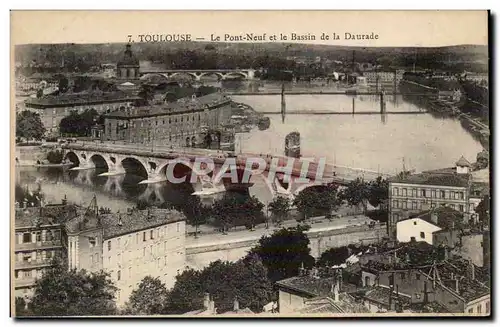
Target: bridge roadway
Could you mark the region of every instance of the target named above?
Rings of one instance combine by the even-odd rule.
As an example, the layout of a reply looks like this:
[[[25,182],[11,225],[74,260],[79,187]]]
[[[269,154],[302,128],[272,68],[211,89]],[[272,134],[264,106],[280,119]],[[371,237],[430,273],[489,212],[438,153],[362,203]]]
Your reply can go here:
[[[377,111],[357,111],[351,112],[345,111],[341,112],[337,111],[317,110],[293,110],[291,111],[286,111],[286,115],[346,115],[378,115],[382,114],[399,115],[411,115],[426,114],[428,111],[383,111],[385,112]],[[257,111],[261,114],[270,115],[281,114],[281,111]]]
[[[119,154],[123,156],[155,158],[170,160],[180,158],[185,158],[193,161],[197,158],[203,157],[212,159],[215,164],[222,165],[228,157],[229,159],[232,153],[227,151],[192,148],[174,147],[162,145],[152,145],[123,143],[101,142],[80,142],[76,143],[64,144],[61,148],[72,151],[82,151],[115,154]],[[286,167],[289,160],[293,160],[293,167],[290,174],[295,177],[303,177],[318,183],[329,181],[344,185],[359,177],[367,180],[371,180],[375,179],[379,176],[388,177],[389,175],[370,170],[330,164],[326,162],[323,172],[321,181],[317,181],[318,175],[318,166],[319,160],[311,158],[304,158],[298,159],[286,157],[282,155],[276,155],[245,153],[241,153],[234,156],[237,166],[245,168],[248,158],[262,158],[268,164],[264,173],[266,177],[273,159],[276,166],[281,167]],[[308,169],[306,175],[302,170],[305,165]],[[258,169],[256,162],[251,169]]]
[[[285,91],[284,94],[287,95],[353,95],[374,95],[381,96],[382,92],[371,91],[367,92],[349,91]],[[254,92],[242,92],[236,91],[232,92],[227,90],[224,92],[228,95],[263,95],[280,95],[283,93],[280,91],[276,91]],[[428,96],[428,94],[422,93],[403,93],[395,92],[397,93],[389,92],[384,93],[385,96],[398,95],[424,96]]]

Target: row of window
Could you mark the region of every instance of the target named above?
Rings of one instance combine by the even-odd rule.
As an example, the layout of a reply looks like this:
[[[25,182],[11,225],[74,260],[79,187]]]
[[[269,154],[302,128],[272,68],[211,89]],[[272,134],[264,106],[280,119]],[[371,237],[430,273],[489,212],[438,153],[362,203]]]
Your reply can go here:
[[[478,304],[476,308],[476,310],[475,312],[473,307],[468,309],[468,313],[482,313],[482,304]],[[488,314],[490,313],[490,301],[487,301],[485,304],[485,313]]]
[[[52,241],[56,241],[60,239],[60,230],[43,230],[45,231],[28,232],[22,233],[22,239],[18,239],[18,244],[30,243],[41,242]],[[20,235],[19,233],[18,236]]]
[[[408,188],[402,188],[394,187],[392,190],[392,196],[400,196],[419,197],[449,199],[464,200],[465,196],[464,192],[458,192],[446,190],[435,190],[411,188],[407,189]]]
[[[424,202],[414,201],[410,202],[410,201],[393,200],[392,203],[392,208],[403,209],[421,210],[422,208],[422,203]],[[431,202],[433,203],[430,203],[431,208],[435,208],[439,206],[439,205],[444,206],[446,206],[458,211],[462,212],[466,212],[466,207],[462,204],[457,205],[455,204],[440,203],[436,202]]]
[[[150,240],[154,240],[156,236],[156,238],[160,238],[166,236],[168,231],[168,226],[164,226],[153,229],[147,231],[143,231],[141,238],[143,242]],[[131,233],[128,237],[124,238],[124,248],[127,248],[133,242]],[[116,239],[116,246],[119,251],[121,244],[121,239],[120,237]],[[135,233],[135,244],[139,244],[140,233]],[[107,248],[110,252],[112,248],[112,240],[108,240]],[[180,232],[180,224],[179,221],[176,225],[176,232]]]
[[[54,256],[56,251],[52,250],[37,250],[39,251],[25,252],[18,252],[16,255],[16,260],[17,262],[28,263],[38,263],[47,262],[51,260]]]
[[[43,269],[32,269],[30,270],[15,270],[15,277],[16,279],[31,278],[40,278],[42,277],[45,270]]]
[[[139,255],[139,251],[134,252],[130,251],[126,252],[123,252],[123,257],[120,252],[117,255],[117,264],[122,265],[122,258],[126,262],[139,258],[143,261],[153,261],[167,253],[167,241],[164,241],[163,244],[159,243],[153,244],[148,247],[143,247],[142,255]],[[108,256],[108,263],[111,267],[111,256]],[[178,251],[177,254],[182,254],[182,251]]]

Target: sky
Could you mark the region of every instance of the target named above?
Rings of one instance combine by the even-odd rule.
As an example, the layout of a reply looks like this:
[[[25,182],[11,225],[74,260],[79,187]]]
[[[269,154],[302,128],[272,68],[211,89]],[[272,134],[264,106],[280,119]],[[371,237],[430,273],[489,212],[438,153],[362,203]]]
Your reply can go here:
[[[440,11],[431,11],[11,11],[11,39],[13,44],[46,43],[100,43],[129,42],[129,34],[134,42],[140,42],[140,35],[155,34],[169,35],[176,34],[190,34],[193,39],[202,37],[206,42],[218,36],[224,41],[225,35],[240,36],[250,33],[258,35],[266,34],[264,41],[273,42],[271,36],[276,34],[276,42],[284,42],[354,46],[420,46],[427,47],[466,44],[488,45],[488,15],[486,11]],[[345,33],[358,34],[378,35],[378,39],[360,40],[345,40]],[[316,40],[291,41],[291,33],[316,36]],[[329,40],[319,39],[323,33],[330,36]],[[289,39],[280,41],[280,34],[286,35]],[[334,32],[340,39],[333,39]]]

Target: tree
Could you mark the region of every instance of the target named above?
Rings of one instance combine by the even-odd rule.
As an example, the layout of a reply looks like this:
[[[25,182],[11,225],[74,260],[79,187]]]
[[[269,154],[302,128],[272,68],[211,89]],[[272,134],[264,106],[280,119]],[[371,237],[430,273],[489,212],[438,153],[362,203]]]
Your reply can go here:
[[[54,268],[46,272],[43,277],[35,282],[34,294],[30,306],[35,316],[72,316],[95,315],[111,315],[116,313],[116,309],[114,300],[116,288],[109,278],[109,274],[104,272],[88,273],[84,270],[78,271],[75,269],[69,271],[58,265]]]
[[[212,215],[215,225],[222,228],[224,232],[230,228],[228,227],[243,225],[249,228],[253,228],[256,223],[265,221],[262,210],[264,206],[255,196],[249,197],[248,195],[237,193],[225,193],[222,199],[215,201],[212,207]]]
[[[70,115],[65,117],[60,121],[59,127],[61,134],[68,134],[76,136],[86,136],[90,135],[91,127],[96,123],[100,116],[95,109],[86,109],[84,112],[80,113],[76,111],[71,111]]]
[[[279,196],[275,198],[274,198],[272,202],[269,203],[268,208],[271,213],[272,213],[273,221],[275,224],[280,225],[287,215],[290,210],[291,205],[289,199],[285,197]]]
[[[478,215],[479,221],[483,228],[487,229],[490,225],[490,199],[489,195],[485,195],[481,201],[475,209],[475,211]]]
[[[18,317],[23,316],[27,316],[32,315],[32,314],[27,306],[27,304],[24,298],[22,297],[16,297],[15,300],[15,316]]]
[[[370,182],[368,192],[368,201],[373,207],[377,207],[381,204],[388,199],[389,188],[389,184],[387,180],[380,176],[375,180]]]
[[[364,210],[366,211],[366,201],[369,197],[370,193],[369,192],[369,186],[362,178],[358,178],[355,180],[350,182],[347,186],[341,193],[341,198],[346,201],[349,205],[354,206],[361,204],[363,204]]]
[[[307,230],[300,226],[293,228],[283,228],[275,232],[270,236],[263,236],[259,241],[258,245],[250,250],[249,255],[256,254],[262,261],[263,265],[267,268],[269,279],[273,282],[297,275],[299,267],[303,264],[310,269],[314,264],[314,258],[310,255],[309,240],[305,232]]]
[[[61,150],[52,150],[47,153],[47,160],[52,164],[61,164],[64,158],[64,152]]]
[[[38,140],[41,139],[45,132],[45,129],[42,122],[39,114],[28,110],[24,110],[16,115],[16,137],[24,138],[29,140],[34,139]]]
[[[133,290],[126,307],[126,312],[133,315],[147,315],[160,314],[163,312],[167,299],[168,293],[166,287],[159,278],[154,278],[150,276],[145,276],[138,286],[138,288]]]
[[[328,185],[314,186],[302,190],[295,198],[293,202],[299,212],[306,218],[307,218],[313,215],[322,215],[331,213],[331,211],[336,209],[340,204],[340,200],[338,196],[338,187],[332,183]]]
[[[141,84],[140,90],[138,94],[138,95],[141,99],[139,105],[148,105],[154,98],[154,88],[151,86],[147,84]]]
[[[344,246],[345,247],[333,248],[329,249],[322,253],[317,263],[318,266],[329,266],[340,265],[344,263],[346,263],[345,262],[349,256],[349,251],[348,247]]]
[[[205,293],[209,293],[219,314],[233,309],[233,300],[238,299],[241,307],[249,307],[253,312],[258,312],[262,311],[263,306],[271,300],[272,292],[272,286],[267,276],[267,271],[258,256],[254,255],[250,255],[234,263],[218,260],[213,262],[207,267],[200,271],[188,270],[177,276],[176,282],[169,295],[166,308],[166,313],[173,314],[183,313],[203,308],[203,299]]]

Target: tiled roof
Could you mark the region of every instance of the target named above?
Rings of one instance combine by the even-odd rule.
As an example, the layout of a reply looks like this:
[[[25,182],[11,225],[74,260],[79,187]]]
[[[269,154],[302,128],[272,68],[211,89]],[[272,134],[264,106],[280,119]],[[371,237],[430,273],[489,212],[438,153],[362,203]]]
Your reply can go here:
[[[385,307],[389,307],[389,299],[391,295],[391,289],[387,287],[381,286],[374,286],[367,289],[363,297],[368,300],[374,302],[384,305]],[[398,293],[397,298],[404,308],[409,306],[411,302],[411,297],[404,294]],[[396,296],[396,291],[392,289],[393,301]]]
[[[471,163],[466,159],[465,160],[464,156],[460,156],[462,157],[456,162],[456,166],[463,167],[471,167]]]
[[[94,217],[81,215],[66,224],[68,231],[75,233],[94,228],[103,228],[104,235],[103,238],[108,239],[142,230],[180,221],[185,220],[185,216],[176,210],[152,208],[148,210],[132,210],[126,213],[120,213],[100,214]]]
[[[440,206],[440,207],[429,210],[424,211],[411,216],[408,218],[399,221],[402,221],[410,219],[419,218],[443,229],[460,229],[464,224],[464,215],[460,212],[449,207],[444,206]],[[432,220],[432,215],[436,215],[437,219],[437,223]]]
[[[298,277],[293,277],[283,280],[277,282],[278,285],[284,287],[288,289],[302,293],[312,297],[322,296],[326,296],[331,295],[331,290],[335,279],[334,277],[322,278],[318,278],[310,276],[296,276]]]
[[[125,119],[166,115],[184,112],[191,112],[195,110],[203,110],[207,106],[209,107],[217,105],[230,101],[230,98],[225,95],[217,93],[210,94],[195,98],[183,98],[174,103],[170,103],[162,105],[153,105],[141,107],[136,107],[130,110],[126,110],[122,111],[118,110],[105,115],[105,117],[114,118],[121,118]]]
[[[308,313],[312,314],[329,313],[369,313],[370,311],[362,304],[357,302],[353,297],[346,293],[340,293],[339,296],[339,301],[335,302],[333,298],[329,296],[325,297],[320,297],[311,299],[305,301],[305,308],[301,309],[298,313]]]
[[[48,107],[62,105],[85,105],[129,101],[139,100],[139,96],[133,96],[123,92],[81,92],[83,93],[66,94],[55,96],[48,96],[40,98],[29,98],[25,101],[27,105],[31,105]]]
[[[470,176],[469,174],[458,174],[454,171],[452,172],[448,169],[445,170],[447,171],[441,170],[423,172],[418,174],[414,174],[403,177],[399,176],[392,177],[388,180],[391,182],[409,184],[435,185],[442,186],[446,186],[467,187],[469,182]]]
[[[15,228],[33,227],[38,224],[41,225],[62,224],[68,220],[76,217],[81,209],[75,205],[64,205],[48,205],[41,208],[39,207],[34,207],[23,209],[16,209],[15,216]]]

